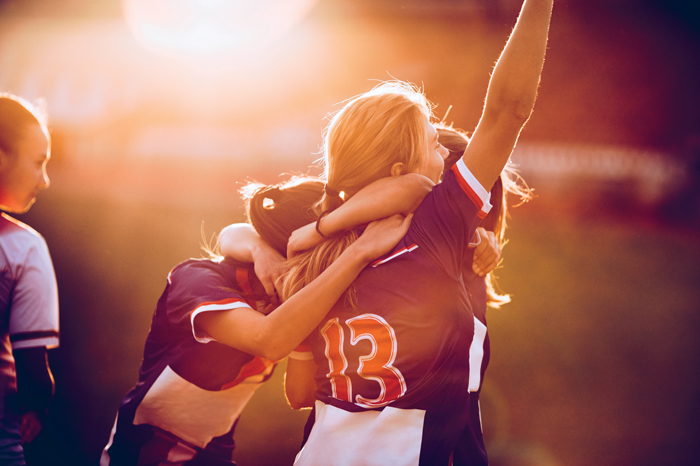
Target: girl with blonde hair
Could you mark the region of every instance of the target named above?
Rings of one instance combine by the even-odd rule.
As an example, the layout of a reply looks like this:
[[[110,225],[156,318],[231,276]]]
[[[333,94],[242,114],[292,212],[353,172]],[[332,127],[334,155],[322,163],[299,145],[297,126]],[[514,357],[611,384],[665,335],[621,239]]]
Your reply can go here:
[[[370,464],[399,465],[487,464],[478,410],[478,396],[483,372],[486,326],[475,314],[475,307],[464,280],[464,265],[471,254],[469,244],[479,223],[491,209],[489,192],[506,164],[534,104],[546,47],[552,0],[525,0],[515,27],[492,73],[482,116],[462,156],[438,185],[448,151],[439,143],[437,130],[431,123],[431,107],[422,95],[410,86],[399,83],[385,84],[348,102],[329,124],[325,142],[326,186],[316,227],[318,234],[329,237],[324,218],[374,180],[410,173],[424,176],[436,184],[417,209],[408,232],[392,252],[365,269],[308,339],[315,368],[315,421],[307,441],[296,460],[296,465]],[[355,231],[331,237],[310,250],[293,257],[283,285],[282,299],[288,299],[307,285],[358,235]]]

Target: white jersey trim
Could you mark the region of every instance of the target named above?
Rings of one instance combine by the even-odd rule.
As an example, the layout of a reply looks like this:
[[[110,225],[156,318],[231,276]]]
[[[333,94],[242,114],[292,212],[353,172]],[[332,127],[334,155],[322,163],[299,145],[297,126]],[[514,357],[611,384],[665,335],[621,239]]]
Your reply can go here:
[[[240,308],[246,308],[253,309],[245,301],[235,301],[234,302],[220,303],[207,303],[200,306],[191,313],[190,321],[193,334],[195,340],[201,343],[208,343],[216,340],[204,332],[197,332],[194,323],[196,316],[204,312],[220,311],[229,310]]]
[[[230,431],[234,423],[260,383],[242,383],[221,391],[205,390],[184,379],[167,366],[150,388],[136,410],[133,425],[147,424],[161,428],[203,449],[212,439]]]
[[[293,351],[287,356],[291,359],[299,360],[303,361],[310,360],[314,359],[313,354],[311,351]]]
[[[485,189],[474,176],[467,167],[462,158],[453,166],[452,170],[456,177],[461,188],[480,210],[477,217],[483,218],[487,215],[491,208],[490,199],[490,192]]]
[[[387,407],[380,411],[348,412],[334,406],[325,404],[317,400],[315,406],[315,423],[308,440],[303,449],[298,453],[294,466],[354,466],[358,465],[371,466],[417,466],[419,462],[425,411],[417,409],[402,409]]]

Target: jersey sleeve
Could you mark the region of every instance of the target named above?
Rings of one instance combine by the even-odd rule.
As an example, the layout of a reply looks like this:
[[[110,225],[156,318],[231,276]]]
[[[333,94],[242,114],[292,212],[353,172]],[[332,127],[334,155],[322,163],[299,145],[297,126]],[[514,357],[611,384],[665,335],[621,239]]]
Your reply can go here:
[[[232,288],[235,283],[235,275],[231,277],[225,274],[225,269],[211,267],[207,267],[205,263],[197,264],[190,263],[178,266],[168,277],[169,282],[168,287],[166,305],[167,319],[175,326],[181,328],[187,327],[197,341],[201,343],[207,343],[215,340],[209,335],[196,325],[196,317],[206,312],[214,312],[231,310],[241,308],[252,308],[239,292]]]
[[[306,340],[303,342],[290,353],[288,357],[291,359],[302,360],[300,361],[310,360],[314,359],[311,346]]]
[[[452,276],[456,277],[460,275],[475,230],[482,218],[486,216],[491,209],[490,194],[476,179],[461,159],[444,176],[443,182],[436,186],[426,197],[416,211],[407,238],[412,247],[421,247]]]
[[[13,292],[11,308],[9,319],[9,331],[13,349],[41,347],[52,348],[59,346],[59,315],[57,285],[54,270],[47,245],[41,236],[35,236],[35,240],[28,249]]]

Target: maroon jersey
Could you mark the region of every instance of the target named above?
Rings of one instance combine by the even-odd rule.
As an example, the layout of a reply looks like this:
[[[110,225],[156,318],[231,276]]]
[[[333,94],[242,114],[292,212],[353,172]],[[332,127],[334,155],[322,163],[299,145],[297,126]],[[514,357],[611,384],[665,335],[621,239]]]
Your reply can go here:
[[[463,265],[471,256],[469,242],[480,220],[490,210],[489,195],[460,161],[422,202],[415,214],[408,233],[390,254],[363,271],[354,284],[357,291],[357,309],[347,304],[336,305],[309,340],[318,369],[314,427],[295,464],[350,465],[354,464],[431,465],[447,464],[463,433],[472,423],[472,394],[480,387],[485,325],[476,320],[463,278]]]
[[[100,466],[148,464],[177,460],[184,465],[232,465],[233,432],[240,413],[259,385],[271,376],[275,362],[251,355],[213,340],[194,325],[199,313],[254,306],[251,283],[259,295],[264,296],[263,289],[253,274],[252,267],[226,259],[221,262],[206,260],[189,260],[178,265],[169,274],[167,284],[154,312],[150,331],[146,341],[138,383],[124,398],[118,412],[111,438],[101,457]]]

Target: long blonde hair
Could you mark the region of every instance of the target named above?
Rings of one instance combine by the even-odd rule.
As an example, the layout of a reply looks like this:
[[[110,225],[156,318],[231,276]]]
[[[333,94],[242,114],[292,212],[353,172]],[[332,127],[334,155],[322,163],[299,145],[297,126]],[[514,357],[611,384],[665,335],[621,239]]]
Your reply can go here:
[[[324,133],[324,176],[326,183],[325,193],[317,207],[317,214],[335,209],[365,186],[381,178],[391,176],[393,166],[400,163],[401,173],[410,173],[426,163],[428,151],[427,129],[432,117],[432,106],[420,89],[408,83],[393,81],[380,84],[370,91],[350,100],[332,118]],[[282,299],[287,299],[313,280],[357,238],[357,232],[351,231],[328,238],[314,249],[299,254],[288,263],[288,270],[283,280]],[[343,297],[353,304],[354,289],[350,288]]]
[[[492,208],[488,215],[482,220],[481,224],[486,230],[494,232],[502,250],[507,243],[505,232],[507,225],[508,210],[507,195],[512,194],[520,199],[519,205],[532,199],[533,195],[532,191],[517,172],[510,160],[491,190],[491,200]],[[449,154],[445,162],[445,171],[449,170],[454,163],[462,157],[470,139],[466,132],[457,129],[440,122],[436,126],[441,144],[448,149]],[[487,303],[490,307],[497,308],[511,301],[510,296],[499,292],[493,271],[486,275]]]

